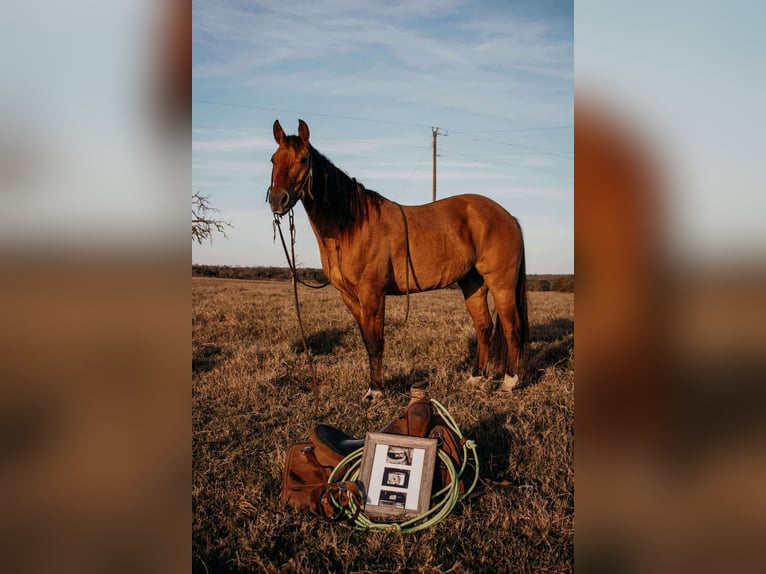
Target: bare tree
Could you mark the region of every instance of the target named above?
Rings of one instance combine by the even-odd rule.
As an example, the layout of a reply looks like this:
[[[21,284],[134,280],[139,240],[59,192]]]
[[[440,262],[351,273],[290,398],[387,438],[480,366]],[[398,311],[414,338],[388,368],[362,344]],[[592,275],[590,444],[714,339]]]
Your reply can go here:
[[[192,239],[201,244],[204,240],[209,238],[212,243],[212,236],[215,231],[220,232],[226,238],[225,226],[232,227],[230,222],[214,218],[211,213],[217,213],[220,211],[209,204],[209,196],[202,195],[198,192],[194,192],[192,199]]]

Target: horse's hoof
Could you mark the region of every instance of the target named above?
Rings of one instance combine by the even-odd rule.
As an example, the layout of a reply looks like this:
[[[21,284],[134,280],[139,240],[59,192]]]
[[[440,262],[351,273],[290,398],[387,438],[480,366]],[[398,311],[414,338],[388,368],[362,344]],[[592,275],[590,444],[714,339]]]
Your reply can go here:
[[[484,378],[483,376],[479,375],[475,376],[470,376],[468,380],[467,379],[467,384],[470,385],[474,386],[479,384],[483,382]]]
[[[370,406],[378,402],[382,397],[382,392],[379,390],[368,389],[368,390],[363,399],[364,406]]]
[[[504,392],[510,392],[518,385],[519,379],[518,374],[513,376],[506,374],[505,373],[503,381],[500,387],[499,386],[499,391]]]

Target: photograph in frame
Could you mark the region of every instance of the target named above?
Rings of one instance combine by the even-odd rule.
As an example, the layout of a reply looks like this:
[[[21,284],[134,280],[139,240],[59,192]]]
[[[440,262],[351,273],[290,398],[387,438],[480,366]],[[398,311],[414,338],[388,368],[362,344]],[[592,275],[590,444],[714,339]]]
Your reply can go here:
[[[367,515],[388,518],[405,518],[423,515],[430,507],[430,502],[434,468],[438,449],[436,439],[423,438],[383,433],[367,433],[360,469],[360,478],[365,488],[365,499],[364,510]]]

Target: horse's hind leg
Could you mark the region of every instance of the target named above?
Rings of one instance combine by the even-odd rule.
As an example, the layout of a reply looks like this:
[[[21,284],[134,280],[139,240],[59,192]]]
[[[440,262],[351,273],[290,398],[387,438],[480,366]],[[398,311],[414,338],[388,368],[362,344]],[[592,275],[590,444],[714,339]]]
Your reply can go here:
[[[521,317],[517,308],[514,291],[503,290],[499,293],[493,292],[493,298],[499,319],[502,325],[503,334],[507,348],[507,356],[503,382],[500,387],[500,391],[511,391],[519,383],[519,369],[521,360],[523,343],[521,339],[522,323]]]
[[[492,331],[492,321],[487,302],[488,289],[483,278],[476,270],[472,269],[469,273],[458,282],[464,297],[466,306],[473,321],[477,337],[477,359],[472,372],[472,379],[487,375],[490,339]]]

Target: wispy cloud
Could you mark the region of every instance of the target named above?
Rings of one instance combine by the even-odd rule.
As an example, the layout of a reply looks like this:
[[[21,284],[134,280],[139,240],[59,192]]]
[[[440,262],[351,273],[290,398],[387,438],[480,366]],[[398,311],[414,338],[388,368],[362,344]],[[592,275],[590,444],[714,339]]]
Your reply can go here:
[[[572,182],[572,158],[561,153],[571,149],[571,132],[547,131],[468,137],[505,129],[568,125],[573,123],[573,38],[571,5],[552,6],[532,0],[509,3],[439,0],[360,3],[355,0],[251,0],[242,3],[207,0],[193,3],[194,81],[193,182],[208,190],[214,190],[250,222],[263,219],[263,229],[240,237],[250,245],[270,237],[269,217],[260,195],[251,192],[269,180],[269,157],[276,147],[271,134],[271,122],[278,117],[287,133],[296,133],[298,116],[310,123],[313,144],[342,170],[391,199],[410,204],[428,201],[431,193],[431,126],[439,126],[438,196],[471,191],[489,195],[534,226],[554,226],[553,235],[537,228],[527,233],[546,249],[530,255],[531,262],[547,250],[560,258],[571,252]],[[244,108],[210,105],[203,101],[245,104]],[[229,241],[214,248],[222,255]],[[442,137],[450,130],[457,137]]]
[[[385,97],[396,94],[397,99],[422,101],[417,94],[424,94],[432,101],[444,98],[447,106],[466,101],[466,96],[498,91],[500,85],[508,88],[508,74],[517,78],[514,87],[517,94],[529,91],[529,74],[572,81],[572,40],[559,38],[548,24],[525,19],[500,21],[483,16],[481,10],[466,11],[459,22],[451,24],[448,31],[437,34],[428,24],[427,17],[437,13],[443,15],[459,8],[462,2],[401,3],[387,6],[368,5],[360,7],[356,2],[333,1],[316,3],[258,2],[247,8],[204,4],[195,5],[194,41],[210,49],[210,57],[195,63],[194,74],[197,80],[226,78],[228,85],[283,87],[287,89],[309,89],[315,92],[351,96],[378,95]],[[342,67],[349,71],[348,82],[338,83],[338,75],[327,72]],[[449,96],[456,87],[462,92],[457,99]],[[486,99],[479,98],[479,107],[486,103]],[[282,63],[289,63],[288,69],[280,69]],[[354,69],[354,58],[360,61]]]
[[[236,150],[251,150],[255,151],[274,150],[275,146],[274,142],[272,138],[266,139],[260,136],[250,137],[242,137],[199,140],[192,141],[192,152],[210,152],[212,153],[225,152]]]
[[[214,160],[206,159],[207,160],[192,161],[192,172],[199,174],[218,174],[230,177],[246,175],[247,176],[257,176],[270,173],[270,170],[265,168],[267,164],[263,162],[249,161]]]

